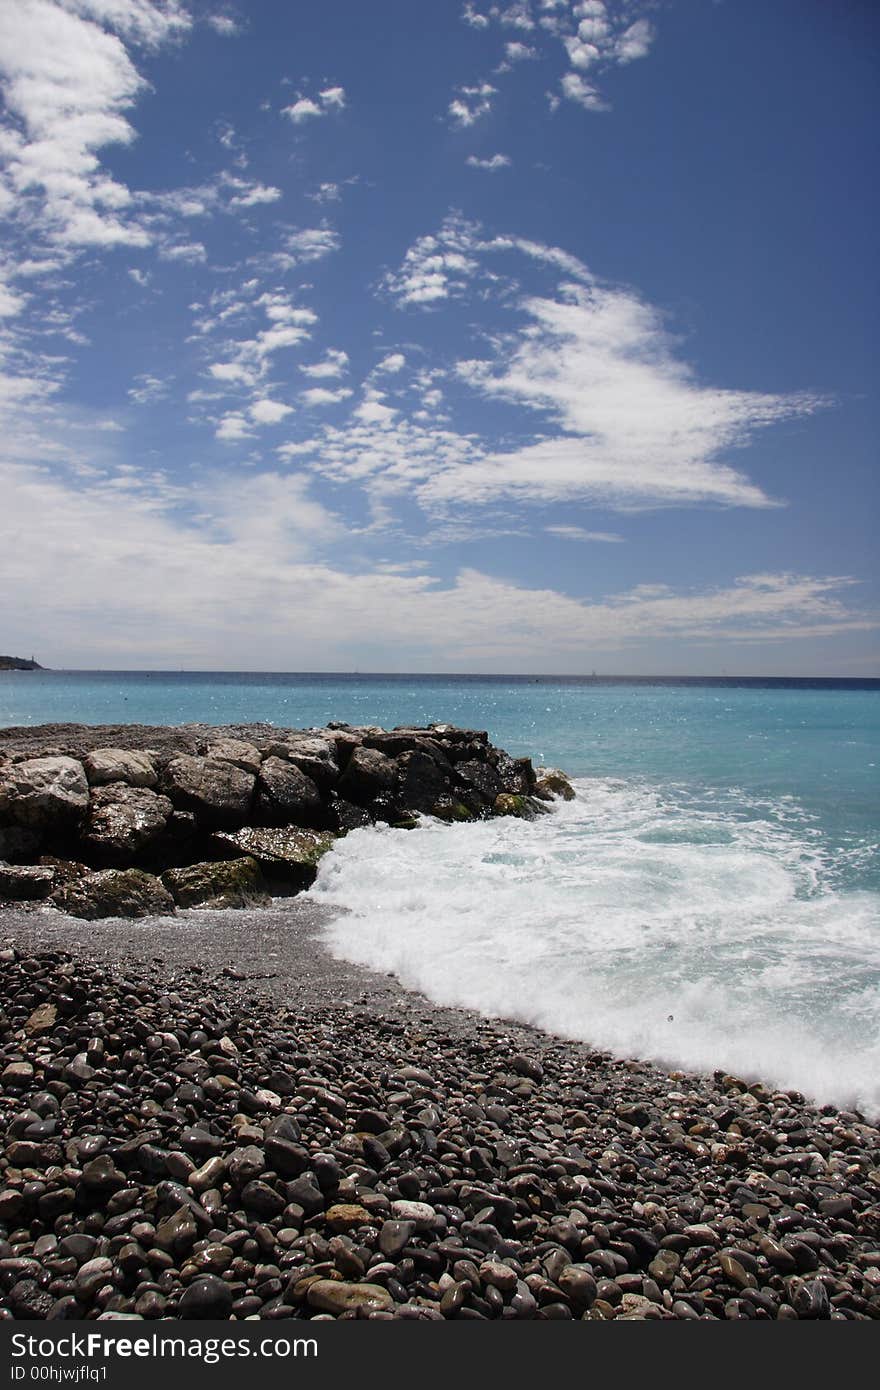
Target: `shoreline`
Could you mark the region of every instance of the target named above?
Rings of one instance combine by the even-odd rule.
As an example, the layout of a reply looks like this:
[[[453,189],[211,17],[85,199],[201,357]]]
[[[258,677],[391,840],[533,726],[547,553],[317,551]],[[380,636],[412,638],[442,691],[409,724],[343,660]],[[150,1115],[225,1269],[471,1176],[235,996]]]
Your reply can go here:
[[[14,1317],[185,1317],[485,1319],[880,1319],[880,1133],[860,1116],[731,1077],[686,1074],[612,1056],[524,1025],[436,1006],[390,979],[332,959],[315,936],[325,915],[311,903],[286,901],[258,911],[194,911],[169,919],[88,923],[39,908],[0,912],[0,970],[18,986],[5,992],[18,1015],[2,1040],[2,1067],[29,1060],[35,1071],[2,1107],[6,1140],[0,1196],[0,1301]],[[22,1026],[41,996],[28,988],[48,977],[79,982],[74,1041],[64,1019],[29,1036]],[[41,1134],[49,1109],[50,1071],[61,1096],[62,1133]],[[14,1117],[36,1092],[38,1137]],[[43,1185],[26,1231],[17,1196]],[[140,1099],[139,1134],[121,1119]],[[121,1078],[131,1096],[121,1106],[114,1090]]]

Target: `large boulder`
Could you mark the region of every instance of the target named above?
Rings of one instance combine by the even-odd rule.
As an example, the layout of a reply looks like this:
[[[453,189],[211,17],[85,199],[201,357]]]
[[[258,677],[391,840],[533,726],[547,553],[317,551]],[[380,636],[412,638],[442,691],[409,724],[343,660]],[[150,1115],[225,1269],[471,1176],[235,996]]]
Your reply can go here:
[[[140,869],[108,869],[88,874],[65,885],[53,894],[53,900],[58,907],[74,916],[90,919],[109,917],[137,917],[174,912],[174,901],[170,893],[156,877],[141,870]]]
[[[456,763],[455,771],[462,784],[475,790],[487,806],[493,804],[496,798],[503,791],[501,779],[495,768],[485,761],[470,760]]]
[[[335,744],[320,736],[305,736],[300,738],[288,739],[270,744],[267,750],[268,755],[291,762],[304,773],[321,789],[328,789],[336,783],[340,774],[340,769],[337,761]]]
[[[438,801],[449,790],[451,767],[443,758],[446,767],[432,754],[418,748],[402,753],[398,760],[400,770],[398,791],[400,804],[408,810],[430,813]]]
[[[335,838],[333,834],[288,825],[283,827],[248,827],[232,832],[215,832],[210,843],[220,852],[231,852],[240,856],[249,856],[256,860],[266,877],[283,882],[297,889],[309,887],[315,879],[318,861],[332,847]]]
[[[319,790],[314,781],[295,764],[273,756],[264,759],[257,785],[256,816],[260,821],[279,825],[292,823],[304,826],[320,824],[326,815]]]
[[[173,808],[170,800],[145,786],[131,786],[123,782],[113,782],[93,789],[86,821],[81,832],[81,841],[89,854],[111,864],[135,857],[155,843],[164,833]]]
[[[98,786],[119,781],[136,787],[154,787],[158,780],[156,769],[151,758],[146,752],[119,748],[102,748],[88,753],[83,760],[83,766],[90,785]]]
[[[30,827],[10,825],[0,827],[0,859],[13,862],[26,861],[34,857],[39,851],[43,837],[41,831]]]
[[[260,868],[255,859],[248,856],[227,861],[200,863],[165,871],[161,881],[180,907],[234,908],[262,904],[269,900]]]
[[[51,867],[38,865],[11,865],[0,861],[0,900],[33,900],[47,897],[54,887],[55,873]]]
[[[360,805],[367,805],[380,797],[389,795],[396,790],[399,769],[397,762],[377,749],[361,746],[355,749],[337,786],[339,796]]]
[[[168,762],[164,776],[164,789],[176,809],[193,812],[201,824],[211,828],[234,828],[245,823],[249,817],[255,782],[254,774],[224,760],[187,755],[181,755]]]
[[[514,758],[503,751],[499,751],[495,765],[501,781],[501,789],[505,792],[523,795],[530,795],[535,787],[535,773],[530,757]]]
[[[261,763],[261,754],[254,745],[242,740],[231,738],[219,738],[208,743],[206,751],[208,758],[231,763],[246,772],[256,775],[259,771]]]
[[[0,814],[22,826],[53,831],[69,829],[80,821],[88,808],[89,790],[83,766],[78,760],[65,756],[44,756],[9,764],[5,767],[0,788]]]

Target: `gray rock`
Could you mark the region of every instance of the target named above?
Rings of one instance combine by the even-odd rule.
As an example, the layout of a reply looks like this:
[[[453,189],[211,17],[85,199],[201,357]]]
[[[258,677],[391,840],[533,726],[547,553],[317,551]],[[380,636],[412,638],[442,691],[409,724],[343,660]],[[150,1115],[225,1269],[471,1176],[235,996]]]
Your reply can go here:
[[[314,880],[319,860],[332,846],[335,838],[332,833],[305,829],[295,826],[276,827],[248,827],[232,832],[215,832],[210,841],[219,850],[231,851],[254,858],[267,876],[299,888],[309,887]]]
[[[282,825],[292,823],[304,826],[313,826],[321,821],[323,809],[321,797],[315,782],[295,764],[275,757],[267,757],[262,765],[257,785],[256,808],[256,817],[265,823]]]
[[[255,746],[245,741],[231,738],[220,738],[209,742],[206,751],[207,758],[227,762],[254,776],[259,772],[261,764],[261,754]]]
[[[398,763],[376,749],[358,746],[353,753],[337,787],[340,797],[360,805],[367,805],[381,795],[390,793],[396,788],[398,775]]]
[[[86,820],[81,832],[81,838],[87,853],[112,862],[119,862],[134,857],[157,841],[163,833],[173,809],[171,801],[144,786],[113,782],[93,789]]]
[[[13,866],[0,861],[0,899],[21,900],[32,900],[46,898],[54,887],[55,871],[49,866]]]
[[[329,789],[338,781],[340,770],[336,755],[336,745],[328,740],[320,737],[303,737],[281,743],[271,744],[267,750],[268,754],[288,761],[294,764],[322,789]]]
[[[229,762],[215,759],[183,755],[170,760],[165,770],[164,787],[174,806],[180,810],[193,812],[201,824],[211,828],[236,828],[245,823],[249,817],[255,783],[254,775]]]
[[[156,770],[152,760],[147,752],[117,748],[105,748],[91,751],[83,758],[83,765],[89,784],[95,786],[116,782],[138,787],[154,787],[158,780]]]
[[[412,1220],[388,1220],[383,1223],[380,1233],[379,1246],[382,1253],[389,1259],[394,1260],[410,1242],[416,1230],[416,1223]]]
[[[174,900],[158,878],[139,869],[108,869],[86,875],[67,884],[51,896],[58,907],[74,916],[90,919],[109,917],[137,917],[166,914],[174,911]]]
[[[87,810],[89,797],[88,784],[82,764],[78,760],[64,756],[45,756],[6,765],[0,785],[0,815],[5,809],[9,818],[21,825],[37,829],[66,829],[79,822]]]

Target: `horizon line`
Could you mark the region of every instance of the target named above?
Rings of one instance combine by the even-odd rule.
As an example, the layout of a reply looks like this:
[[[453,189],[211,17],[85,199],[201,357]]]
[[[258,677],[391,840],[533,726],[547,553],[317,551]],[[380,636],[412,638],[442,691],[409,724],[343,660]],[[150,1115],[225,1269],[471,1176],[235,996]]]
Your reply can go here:
[[[880,674],[830,674],[722,672],[669,672],[629,673],[625,672],[477,671],[341,670],[202,667],[53,667],[37,665],[36,671],[51,674],[174,675],[214,675],[319,676],[361,679],[382,678],[459,679],[574,680],[823,680],[829,681],[854,680],[880,681]],[[9,668],[0,670],[0,674],[34,674],[34,669]]]

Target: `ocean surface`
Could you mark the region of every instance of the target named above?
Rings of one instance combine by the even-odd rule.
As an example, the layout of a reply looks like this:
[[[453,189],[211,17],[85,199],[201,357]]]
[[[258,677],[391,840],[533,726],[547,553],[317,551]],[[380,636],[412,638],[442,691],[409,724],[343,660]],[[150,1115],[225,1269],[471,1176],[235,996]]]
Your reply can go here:
[[[522,1020],[613,1052],[686,1069],[731,1071],[802,1091],[812,1099],[880,1113],[880,681],[656,679],[30,672],[0,674],[0,725],[53,722],[230,723],[264,721],[303,728],[333,719],[387,725],[444,721],[484,729],[509,752],[566,769],[576,780],[578,797],[532,824],[506,820],[451,827],[427,821],[414,833],[383,828],[353,832],[324,860],[312,897],[337,911],[325,935],[334,954],[397,976],[436,1001]]]

